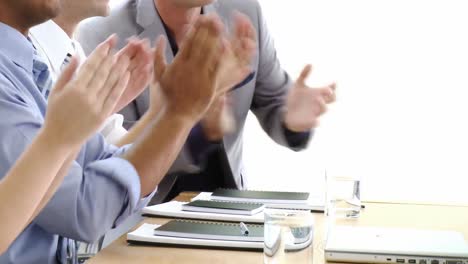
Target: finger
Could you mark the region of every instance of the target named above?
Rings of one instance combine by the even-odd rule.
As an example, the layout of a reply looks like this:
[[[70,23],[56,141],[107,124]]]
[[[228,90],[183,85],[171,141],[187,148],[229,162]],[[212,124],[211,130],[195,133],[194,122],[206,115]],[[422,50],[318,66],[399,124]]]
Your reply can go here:
[[[303,88],[306,84],[305,83],[312,70],[312,65],[309,64],[305,66],[296,82],[298,84],[297,87],[302,86]]]
[[[178,54],[179,54],[176,58],[176,60],[179,55],[181,58],[186,60],[189,59],[192,53],[192,48],[195,36],[197,35],[197,31],[199,30],[203,17],[200,17],[195,23],[193,26],[188,26],[188,31],[186,36],[183,41]]]
[[[241,38],[246,37],[255,37],[251,35],[254,30],[253,26],[249,18],[244,14],[238,11],[234,11],[234,18],[236,30],[236,36]]]
[[[72,80],[73,76],[76,71],[78,67],[78,61],[77,57],[73,56],[69,64],[64,70],[61,74],[54,87],[51,92],[51,95],[57,93],[61,92],[68,83]]]
[[[130,61],[128,57],[126,56],[121,56],[115,62],[112,66],[112,68],[108,77],[105,83],[102,87],[97,95],[97,100],[104,102],[110,92],[109,92],[118,82],[122,77],[128,70]]]
[[[105,58],[99,67],[96,71],[87,88],[87,92],[93,95],[97,96],[100,91],[103,87],[110,75],[111,75],[114,64],[115,64],[116,58],[114,55],[115,53],[114,51],[110,51],[110,52]]]
[[[111,49],[115,46],[117,39],[116,35],[114,34],[105,41],[98,46],[88,58],[83,65],[80,70],[77,77],[77,81],[81,87],[87,87],[93,78],[97,70],[100,66],[103,61],[109,53]]]
[[[166,44],[167,46],[166,38],[162,35],[160,35],[157,40],[156,43],[156,47],[154,53],[154,81],[158,83],[161,79],[166,69],[167,65],[165,54]]]
[[[219,18],[214,16],[207,19],[207,35],[202,45],[200,45],[200,53],[198,54],[200,63],[202,65],[207,65],[212,74],[216,74],[219,68],[219,62],[221,58],[222,52],[222,41],[220,28],[218,24],[219,22]]]
[[[325,103],[329,104],[335,102],[336,100],[335,85],[332,84],[332,85],[319,89],[319,92],[323,99],[324,99]]]
[[[141,45],[141,41],[134,37],[131,37],[127,39],[127,43],[125,47],[120,50],[117,54],[118,57],[125,56],[126,56],[131,59],[132,59],[136,56]]]
[[[124,91],[128,84],[130,78],[130,74],[127,70],[127,72],[125,72],[122,78],[120,78],[119,82],[111,89],[103,105],[102,111],[107,114],[110,115],[115,108],[119,101]]]
[[[316,109],[315,113],[317,117],[323,115],[327,110],[327,106],[325,100],[319,97],[318,96],[316,103]]]
[[[151,54],[148,52],[149,48],[148,49],[149,44],[147,39],[144,39],[146,40],[139,41],[136,49],[135,56],[131,58],[131,63],[129,69],[131,71],[138,69],[145,66],[146,64],[150,63],[151,59]]]
[[[107,80],[97,98],[101,103],[102,108],[103,106],[105,101],[112,90],[115,86],[123,77],[126,72],[128,72],[128,68],[130,63],[130,59],[125,55],[119,57],[115,63]],[[121,108],[123,107],[127,104],[126,103],[122,103],[123,104],[118,106]]]
[[[204,57],[211,47],[209,42],[210,32],[210,22],[207,20],[200,25],[199,31],[198,29],[196,35],[194,38],[191,49],[192,49],[191,53],[191,58],[192,58],[198,62],[200,62],[204,61]]]

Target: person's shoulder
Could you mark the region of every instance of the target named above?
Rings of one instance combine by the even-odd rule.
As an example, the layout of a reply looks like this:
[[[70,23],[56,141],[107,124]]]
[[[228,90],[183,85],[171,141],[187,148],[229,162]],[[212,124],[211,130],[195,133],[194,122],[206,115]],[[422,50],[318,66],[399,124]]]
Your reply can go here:
[[[257,18],[260,11],[260,5],[258,0],[224,0],[222,1],[218,1],[214,3],[219,12],[225,12],[227,16],[228,15],[234,11],[238,11],[248,16],[253,19]]]
[[[1,52],[0,53],[0,83],[3,85],[11,79],[10,76],[14,74],[14,69],[18,67],[10,58],[6,56]]]
[[[121,39],[125,39],[133,35],[137,32],[138,27],[136,23],[135,13],[135,0],[128,0],[123,2],[111,9],[110,14],[106,17],[98,17],[87,19],[81,23],[75,35],[76,39],[83,47],[86,53],[88,54],[100,43],[109,37],[110,35],[115,34]]]
[[[17,85],[14,80],[16,79],[14,69],[13,67],[15,67],[14,63],[10,61],[5,63],[4,57],[1,56],[3,56],[0,52],[0,98],[4,99],[9,98],[16,97],[17,93],[17,89],[16,87]]]

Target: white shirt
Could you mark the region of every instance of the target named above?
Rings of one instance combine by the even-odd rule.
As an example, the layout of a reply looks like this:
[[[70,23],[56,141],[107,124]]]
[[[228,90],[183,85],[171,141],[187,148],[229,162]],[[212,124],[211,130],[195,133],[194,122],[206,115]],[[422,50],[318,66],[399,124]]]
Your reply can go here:
[[[68,53],[78,58],[81,64],[85,61],[86,56],[80,44],[76,41],[70,38],[52,19],[30,29],[29,35],[39,54],[45,59],[51,73],[52,78],[55,82],[62,71],[62,67],[65,59]],[[118,142],[127,132],[123,125],[124,117],[119,114],[114,114],[107,119],[99,131],[109,143],[114,144]]]

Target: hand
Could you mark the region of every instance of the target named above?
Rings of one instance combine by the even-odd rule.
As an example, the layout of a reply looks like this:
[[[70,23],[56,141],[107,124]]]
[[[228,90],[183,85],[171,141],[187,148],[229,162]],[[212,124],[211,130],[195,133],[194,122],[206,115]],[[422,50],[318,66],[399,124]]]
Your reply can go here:
[[[129,73],[130,71],[130,79],[126,88],[114,110],[114,113],[119,111],[126,106],[144,91],[151,81],[152,75],[152,67],[153,69],[152,61],[153,57],[149,42],[147,39],[143,40],[139,40],[134,38],[130,38],[127,45],[122,49],[121,49],[117,55],[118,57],[125,56],[130,58]]]
[[[286,107],[285,124],[288,129],[295,132],[303,132],[308,131],[318,126],[319,123],[318,118],[325,113],[327,109],[327,105],[333,103],[336,99],[335,93],[336,87],[335,83],[319,88],[310,88],[304,83],[312,70],[312,65],[306,65],[300,76],[294,85],[289,91],[286,102]]]
[[[164,38],[160,37],[157,41],[155,56],[155,64],[154,68],[155,74],[154,82],[159,82],[162,93],[166,102],[166,110],[179,117],[187,118],[191,121],[195,122],[199,121],[215,98],[222,94],[218,89],[218,81],[219,63],[222,55],[221,34],[223,26],[219,18],[213,15],[207,15],[199,18],[192,29],[190,29],[188,35],[183,43],[179,52],[171,64],[167,65],[164,57],[166,42]]]
[[[225,50],[222,59],[219,81],[220,89],[226,92],[246,78],[251,71],[251,62],[257,46],[255,29],[254,28],[248,17],[238,12],[234,12],[234,33],[228,42],[225,38],[224,41]]]
[[[231,111],[229,107],[227,95],[223,95],[218,98],[210,107],[201,121],[202,128],[204,133],[206,137],[209,141],[218,141],[222,139],[225,135],[234,131],[235,127],[235,122]]]
[[[107,40],[99,45],[80,69],[76,76],[73,76],[78,66],[77,58],[73,58],[70,64],[63,72],[49,96],[47,113],[45,119],[44,128],[54,141],[73,147],[81,145],[89,137],[97,131],[107,117],[111,114],[124,90],[129,80],[130,75],[128,71],[129,63],[129,58],[126,56],[115,56],[112,50],[116,42],[116,37],[112,36]]]
[[[149,92],[150,96],[149,101],[149,107],[146,114],[147,114],[153,117],[159,114],[164,107],[165,105],[165,101],[164,96],[161,90],[159,83],[152,83],[149,88]]]

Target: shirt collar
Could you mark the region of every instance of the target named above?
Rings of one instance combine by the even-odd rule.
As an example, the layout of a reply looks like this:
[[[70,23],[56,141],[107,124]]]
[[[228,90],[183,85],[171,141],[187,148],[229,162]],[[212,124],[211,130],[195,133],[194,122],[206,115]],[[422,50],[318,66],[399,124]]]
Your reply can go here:
[[[157,12],[155,5],[154,0],[136,0],[136,22],[143,28],[145,28],[153,24],[156,20],[157,19],[159,19],[159,15]],[[203,13],[206,14],[213,12],[215,12],[215,6],[217,3],[217,1],[213,1],[213,3],[204,6],[203,9]]]
[[[0,50],[5,56],[9,58],[15,63],[29,72],[32,72],[33,66],[33,62],[34,50],[33,46],[29,40],[17,30],[5,24],[0,22],[0,36],[2,36],[2,41],[0,41]]]
[[[30,33],[31,37],[35,39],[35,44],[38,45],[37,49],[41,49],[45,54],[54,72],[59,72],[68,53],[73,54],[75,50],[73,42],[70,38],[52,19],[46,22],[31,28]]]

